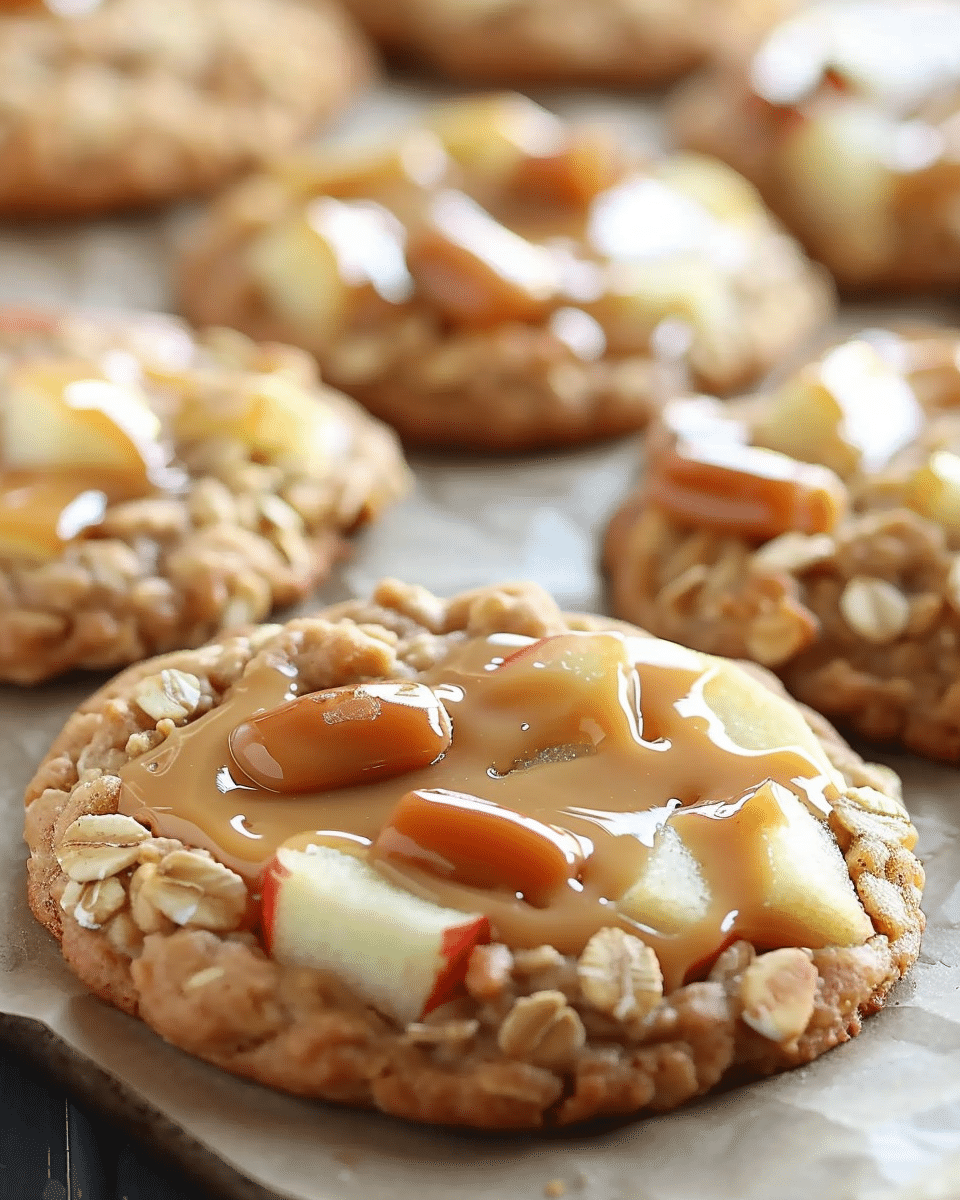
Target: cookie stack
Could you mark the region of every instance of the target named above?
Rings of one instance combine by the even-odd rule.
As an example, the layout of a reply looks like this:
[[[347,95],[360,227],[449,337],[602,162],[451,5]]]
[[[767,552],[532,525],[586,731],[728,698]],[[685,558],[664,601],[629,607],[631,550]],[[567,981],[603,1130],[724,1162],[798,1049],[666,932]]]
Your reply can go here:
[[[526,1129],[675,1107],[718,1086],[802,1065],[855,1034],[917,958],[924,921],[916,833],[893,771],[867,763],[826,722],[956,762],[960,735],[960,333],[936,326],[832,332],[836,289],[947,289],[960,282],[957,8],[950,0],[855,0],[803,9],[782,2],[351,0],[352,17],[312,0],[104,0],[79,6],[50,2],[6,8],[0,20],[0,214],[18,218],[90,215],[207,192],[235,178],[190,226],[173,273],[182,316],[0,310],[0,679],[29,685],[73,669],[126,668],[71,716],[26,791],[29,904],[89,988],[196,1056],[272,1087],[440,1124]],[[314,592],[346,551],[345,537],[402,497],[414,480],[400,446],[501,455],[574,448],[644,431],[643,471],[605,534],[611,615],[567,614],[537,584],[488,584],[448,599],[398,581],[280,625],[261,622]],[[709,64],[659,107],[681,148],[654,152],[608,121],[572,120],[514,91],[451,97],[368,139],[302,140],[373,75],[375,59],[353,17],[392,59],[474,85],[587,84],[636,90]]]

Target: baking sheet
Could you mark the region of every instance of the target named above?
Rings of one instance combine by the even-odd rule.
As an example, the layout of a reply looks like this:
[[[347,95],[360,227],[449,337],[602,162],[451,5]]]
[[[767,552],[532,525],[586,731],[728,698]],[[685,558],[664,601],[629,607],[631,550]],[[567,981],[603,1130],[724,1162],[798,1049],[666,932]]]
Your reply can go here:
[[[887,758],[903,775],[928,875],[925,906],[930,923],[917,967],[859,1038],[801,1070],[702,1101],[682,1111],[598,1132],[492,1137],[409,1127],[388,1118],[294,1099],[233,1078],[162,1043],[146,1027],[92,998],[63,965],[55,943],[31,920],[24,894],[21,796],[25,784],[65,718],[101,680],[86,676],[28,691],[0,690],[0,1011],[8,1034],[26,1038],[76,1084],[116,1112],[126,1107],[167,1151],[240,1197],[262,1195],[262,1187],[294,1200],[452,1200],[529,1200],[549,1194],[596,1200],[695,1200],[956,1200],[960,1186],[960,773],[914,759]],[[317,597],[320,602],[367,590],[383,574],[417,581],[444,594],[504,578],[533,578],[571,609],[603,608],[603,588],[596,566],[598,539],[607,516],[631,482],[637,459],[635,440],[576,453],[499,461],[433,456],[416,458],[417,492],[359,540],[354,553]],[[77,302],[98,306],[170,306],[167,258],[189,212],[116,222],[0,231],[0,299]],[[370,99],[345,127],[347,131],[400,120],[422,101],[423,89],[407,85]],[[657,137],[650,108],[612,105],[617,117],[634,116],[632,133],[645,142]],[[583,93],[561,105],[583,112],[605,111],[607,102]],[[884,314],[847,312],[843,325]]]

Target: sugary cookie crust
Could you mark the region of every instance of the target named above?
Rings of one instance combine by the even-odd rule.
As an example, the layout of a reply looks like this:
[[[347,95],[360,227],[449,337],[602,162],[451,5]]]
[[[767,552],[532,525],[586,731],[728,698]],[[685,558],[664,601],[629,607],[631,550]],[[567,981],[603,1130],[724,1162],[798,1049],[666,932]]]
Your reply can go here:
[[[660,635],[717,655],[753,659],[778,673],[795,697],[843,726],[879,742],[896,742],[934,759],[958,760],[960,748],[960,538],[929,517],[895,503],[893,470],[862,480],[851,511],[831,534],[786,533],[760,546],[739,537],[685,525],[644,502],[642,481],[613,517],[606,535],[605,562],[610,577],[614,612]],[[928,449],[955,444],[960,421],[948,395],[940,409],[931,404],[923,443]],[[756,409],[757,399],[729,404],[731,415],[743,404]],[[940,333],[960,344],[951,330]]]
[[[326,379],[362,402],[372,413],[391,424],[409,444],[507,452],[576,444],[620,435],[643,427],[665,398],[678,392],[687,373],[698,386],[726,395],[750,384],[829,316],[834,298],[826,280],[772,220],[759,222],[750,235],[748,253],[732,287],[731,306],[735,315],[719,335],[695,334],[685,361],[648,352],[583,360],[546,326],[508,322],[487,330],[455,330],[423,301],[416,301],[375,325],[344,331],[330,349],[314,342],[273,310],[244,260],[251,240],[287,212],[290,200],[279,181],[266,175],[245,181],[217,202],[188,240],[180,264],[179,284],[182,310],[195,325],[228,324],[258,339],[279,340],[304,347],[317,355]]]
[[[337,8],[318,0],[104,0],[87,15],[61,19],[17,10],[0,15],[0,215],[20,217],[85,214],[162,201],[207,190],[304,137],[319,120],[339,108],[371,73],[370,57],[360,34]]]
[[[820,719],[812,718],[826,751],[850,785],[829,819],[876,934],[865,946],[759,955],[745,942],[725,950],[707,980],[680,988],[659,1002],[646,985],[641,944],[615,930],[593,939],[579,962],[548,947],[513,953],[499,944],[479,949],[470,961],[466,996],[401,1031],[361,1003],[328,975],[272,963],[249,933],[237,932],[245,907],[241,880],[202,853],[151,836],[127,817],[91,836],[78,817],[117,812],[120,765],[164,739],[172,723],[149,718],[136,699],[164,691],[160,671],[189,673],[197,682],[180,724],[218,704],[250,663],[294,661],[310,689],[380,677],[407,677],[436,663],[463,633],[512,632],[535,637],[568,629],[610,628],[608,620],[561,614],[546,595],[529,584],[482,589],[444,602],[419,589],[387,581],[369,601],[353,601],[282,626],[263,626],[204,647],[133,666],[88,701],[70,720],[27,790],[30,904],[37,918],[58,938],[68,964],[98,995],[146,1021],[168,1041],[236,1073],[294,1093],[372,1107],[414,1120],[489,1128],[527,1128],[576,1122],[598,1115],[669,1109],[714,1087],[723,1078],[765,1075],[803,1063],[854,1035],[917,955],[923,920],[919,907],[922,870],[910,850],[914,836],[892,772],[866,766]],[[809,955],[818,972],[815,995],[804,998],[783,987],[797,958]],[[175,911],[162,892],[187,886],[200,914],[181,929],[162,913]],[[787,1027],[806,1028],[796,1041],[775,1041]]]
[[[666,82],[695,66],[720,44],[751,38],[793,6],[788,0],[725,0],[691,4],[685,0],[533,0],[414,0],[401,8],[385,0],[347,0],[349,6],[373,35],[394,51],[419,60],[455,79],[488,83],[593,83],[604,86],[639,86]]]
[[[0,374],[16,358],[30,354],[84,358],[119,349],[152,357],[151,344],[167,337],[196,358],[189,372],[209,406],[222,405],[251,373],[275,372],[295,380],[317,395],[348,433],[343,451],[308,466],[261,462],[240,441],[222,437],[200,440],[180,449],[190,477],[184,493],[111,504],[95,537],[76,539],[57,558],[40,563],[0,556],[0,679],[29,684],[76,667],[107,669],[183,645],[198,645],[223,629],[263,619],[275,608],[301,599],[326,575],[345,547],[341,536],[369,521],[407,489],[410,480],[394,435],[347,398],[322,386],[307,355],[287,347],[256,344],[227,330],[215,330],[195,344],[183,325],[172,318],[88,316],[0,310]]]

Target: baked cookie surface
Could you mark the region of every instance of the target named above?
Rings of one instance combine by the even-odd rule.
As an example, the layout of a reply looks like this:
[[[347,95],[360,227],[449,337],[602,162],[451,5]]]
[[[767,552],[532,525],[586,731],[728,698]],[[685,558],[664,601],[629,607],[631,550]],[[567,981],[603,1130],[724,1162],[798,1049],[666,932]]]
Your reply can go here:
[[[160,202],[209,190],[305,137],[320,120],[340,108],[372,70],[362,35],[339,10],[319,0],[105,0],[80,4],[34,2],[5,4],[0,12],[0,217],[72,216]]]
[[[394,435],[346,397],[321,385],[309,356],[288,347],[255,344],[230,330],[214,330],[198,341],[174,317],[60,313],[0,308],[0,679],[29,684],[75,667],[114,668],[157,652],[204,641],[222,629],[266,617],[274,607],[298,600],[326,575],[343,548],[342,535],[363,524],[407,489],[409,477]]]
[[[783,0],[697,0],[504,0],[479,4],[457,0],[414,0],[401,6],[386,0],[348,0],[348,5],[374,37],[391,50],[413,58],[456,79],[488,84],[549,83],[593,83],[603,86],[642,86],[666,82],[695,66],[720,45],[751,39],[793,6]]]
[[[776,392],[721,405],[705,397],[667,405],[661,426],[651,432],[645,477],[609,526],[606,554],[616,612],[661,634],[716,653],[752,658],[777,671],[798,699],[872,739],[894,741],[934,758],[960,757],[960,623],[958,594],[960,537],[960,334],[949,329],[896,334],[875,329],[850,340],[798,373]]]
[[[750,60],[727,61],[681,90],[674,104],[671,122],[682,145],[723,158],[755,183],[773,209],[846,289],[954,289],[960,279],[960,241],[954,217],[960,191],[955,149],[960,96],[960,63],[954,49],[960,39],[960,10],[952,0],[842,0],[838,3],[814,5],[779,25]]]
[[[280,162],[223,197],[187,247],[180,276],[183,307],[194,323],[228,323],[258,337],[280,337],[313,351],[327,378],[396,427],[409,442],[507,451],[590,441],[639,428],[687,370],[704,386],[726,392],[756,377],[827,315],[832,300],[823,279],[766,213],[752,188],[722,164],[693,155],[640,162],[607,127],[574,128],[522,96],[468,98],[441,106],[386,146],[351,152],[321,151]]]
[[[488,588],[442,601],[418,588],[385,581],[372,597],[136,665],[101,690],[71,718],[28,788],[29,896],[35,916],[58,938],[70,967],[100,996],[144,1020],[170,1042],[240,1075],[298,1094],[373,1107],[410,1119],[485,1128],[529,1128],[674,1107],[731,1077],[758,1077],[806,1062],[853,1035],[916,957],[923,921],[914,833],[891,771],[865,765],[822,720],[783,697],[772,677],[688,651],[601,618],[566,615],[530,584]],[[626,765],[642,759],[648,791],[639,806]]]

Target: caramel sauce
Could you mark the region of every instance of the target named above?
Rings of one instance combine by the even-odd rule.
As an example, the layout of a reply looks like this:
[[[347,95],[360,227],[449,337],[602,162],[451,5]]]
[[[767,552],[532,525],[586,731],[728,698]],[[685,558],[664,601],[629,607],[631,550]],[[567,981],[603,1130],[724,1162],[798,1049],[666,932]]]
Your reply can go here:
[[[208,849],[257,887],[266,864],[280,845],[328,844],[369,857],[394,882],[441,905],[490,917],[496,936],[512,947],[553,946],[577,953],[596,930],[615,923],[636,932],[658,952],[669,986],[705,968],[728,941],[744,935],[762,947],[796,944],[792,918],[769,905],[771,858],[764,838],[787,821],[770,779],[823,817],[836,793],[827,762],[796,746],[750,750],[733,739],[707,699],[713,685],[723,686],[720,668],[671,643],[614,633],[570,634],[537,642],[510,634],[466,640],[440,664],[417,678],[439,696],[452,721],[452,743],[435,763],[394,778],[321,792],[283,793],[256,788],[238,769],[228,746],[234,728],[298,695],[295,670],[262,665],[239,680],[224,703],[122,768],[121,811],[148,823],[157,832]],[[460,794],[455,803],[510,811],[531,826],[549,826],[558,845],[576,846],[566,857],[571,872],[529,897],[503,883],[510,863],[482,869],[472,878],[453,862],[445,873],[427,869],[428,852],[398,853],[397,838],[377,839],[397,821],[407,837],[419,818],[399,804],[410,792]],[[674,831],[698,867],[707,899],[702,912],[682,932],[649,926],[618,910],[617,903],[642,874],[665,827]]]
[[[110,503],[140,494],[135,480],[122,473],[83,469],[57,471],[0,471],[0,554],[12,554],[18,557],[52,557],[60,553],[68,543],[100,523]]]

